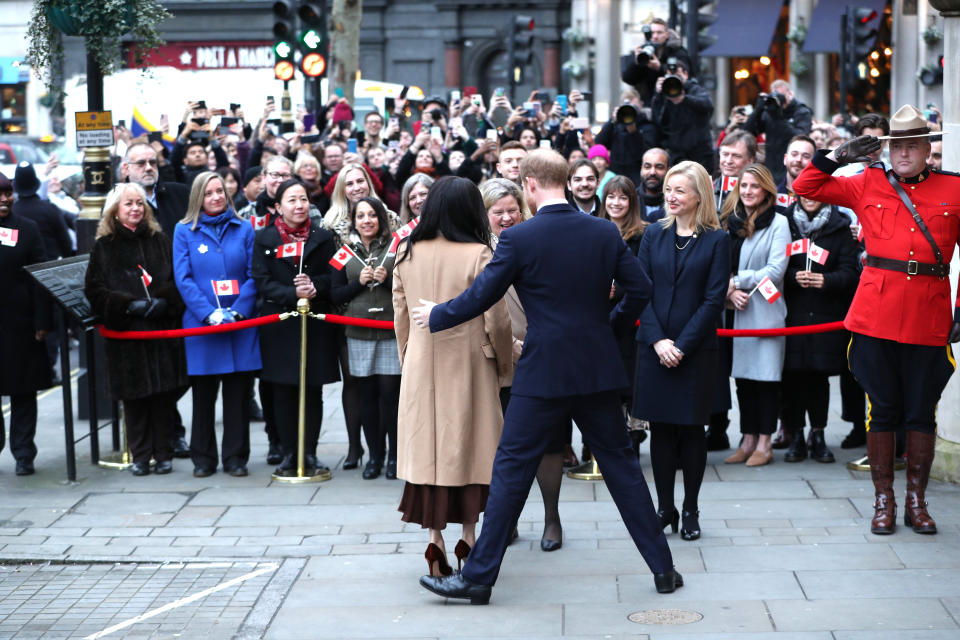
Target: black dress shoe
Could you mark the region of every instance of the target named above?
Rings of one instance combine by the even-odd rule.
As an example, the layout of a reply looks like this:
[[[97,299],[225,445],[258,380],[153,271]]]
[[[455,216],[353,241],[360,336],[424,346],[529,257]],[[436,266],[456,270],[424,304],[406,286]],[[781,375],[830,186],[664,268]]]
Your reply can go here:
[[[553,540],[545,538],[542,538],[540,544],[541,550],[545,552],[550,552],[558,550],[562,547],[562,540]]]
[[[20,476],[33,475],[35,471],[34,465],[32,461],[18,460],[15,467],[15,475]]]
[[[131,471],[132,475],[137,476],[146,476],[150,474],[150,469],[149,462],[134,462],[131,466]]]
[[[668,514],[664,509],[657,510],[657,515],[659,520],[660,528],[663,529],[670,526],[673,533],[677,532],[679,527],[680,515],[676,508],[674,506]]]
[[[277,465],[282,462],[284,457],[282,447],[279,443],[271,443],[269,446],[268,453],[266,459],[267,464],[273,465]]]
[[[397,460],[388,460],[386,464],[384,475],[386,479],[393,480],[397,478]]]
[[[348,453],[342,465],[342,470],[350,470],[358,468],[363,456],[364,452],[362,448],[360,448],[359,452]]]
[[[158,461],[155,465],[153,472],[159,475],[163,475],[171,473],[173,469],[172,465],[172,461],[168,460]]]
[[[193,472],[193,476],[197,478],[203,478],[211,476],[215,473],[215,469],[207,467],[195,467]]]
[[[680,535],[682,539],[690,541],[698,539],[702,536],[698,519],[699,515],[699,510],[694,511],[683,511],[681,517],[682,525],[680,531]]]
[[[664,573],[655,573],[654,578],[656,589],[658,593],[671,593],[683,586],[683,580],[681,575],[674,568],[669,571]]]
[[[420,584],[430,591],[443,597],[451,598],[468,599],[473,605],[485,605],[489,603],[492,589],[490,585],[481,585],[473,583],[463,577],[460,571],[455,571],[452,575],[435,577],[427,575],[420,578]]]
[[[783,458],[785,462],[803,462],[808,456],[807,446],[802,433],[794,437]]]
[[[371,459],[367,463],[362,473],[363,479],[368,480],[378,478],[381,472],[382,463]]]
[[[811,459],[821,463],[831,463],[835,462],[835,456],[827,446],[825,442],[823,429],[812,429],[810,455]]]
[[[190,457],[190,452],[189,445],[184,437],[176,437],[173,441],[173,457],[182,459]]]
[[[238,464],[224,469],[224,471],[233,477],[245,477],[249,475],[248,470],[246,466],[242,464]]]

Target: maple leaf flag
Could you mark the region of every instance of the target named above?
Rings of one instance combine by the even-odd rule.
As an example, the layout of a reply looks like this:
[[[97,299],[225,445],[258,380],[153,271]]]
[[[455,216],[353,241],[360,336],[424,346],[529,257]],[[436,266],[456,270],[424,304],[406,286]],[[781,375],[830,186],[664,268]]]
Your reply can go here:
[[[239,285],[238,280],[214,280],[214,286],[217,296],[234,295],[239,295]]]
[[[16,246],[18,240],[19,230],[10,228],[0,228],[0,244],[7,246]]]
[[[809,250],[809,259],[822,265],[826,263],[829,251],[818,246],[814,243],[811,243]]]
[[[732,191],[736,187],[738,182],[738,178],[734,176],[724,176],[722,181],[721,192],[727,192]]]
[[[397,252],[400,242],[403,240],[395,235],[394,236],[388,249],[386,256],[395,256]]]
[[[778,193],[776,199],[776,206],[787,207],[795,201],[794,197],[784,193]]]
[[[355,258],[359,260],[359,258],[349,246],[343,245],[337,252],[329,262],[329,264],[339,271],[348,264],[350,260]]]
[[[258,230],[266,228],[268,224],[269,220],[269,215],[261,216],[251,215],[250,219],[254,230]]]
[[[141,271],[141,277],[144,287],[148,287],[152,281],[152,277],[142,266],[138,264],[137,266]]]
[[[761,280],[757,288],[769,304],[773,304],[776,300],[780,298],[781,294],[768,276]]]
[[[277,247],[276,254],[277,258],[293,257],[302,256],[304,247],[304,242],[300,241],[301,242],[296,242],[283,244]]]
[[[807,238],[794,241],[788,244],[786,248],[786,255],[791,256],[795,254],[804,253],[808,252],[810,248],[810,240]]]
[[[413,230],[418,224],[419,221],[418,218],[414,218],[408,223],[394,232],[393,237],[401,240],[407,237],[409,237]]]

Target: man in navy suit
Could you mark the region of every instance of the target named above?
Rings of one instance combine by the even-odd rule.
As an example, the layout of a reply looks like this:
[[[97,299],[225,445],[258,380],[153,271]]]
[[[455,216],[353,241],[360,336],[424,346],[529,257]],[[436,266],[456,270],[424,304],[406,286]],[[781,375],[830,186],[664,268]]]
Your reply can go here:
[[[611,323],[633,323],[651,296],[651,283],[612,222],[581,215],[563,199],[568,164],[557,152],[536,149],[521,162],[520,178],[528,204],[538,212],[534,219],[502,232],[494,257],[466,291],[443,305],[425,301],[411,312],[416,323],[437,333],[478,316],[500,299],[513,284],[527,316],[528,327],[495,460],[482,531],[461,572],[445,577],[422,576],[421,584],[438,595],[468,599],[474,604],[487,604],[508,543],[553,430],[574,418],[602,470],[607,486],[636,545],[653,573],[657,590],[666,594],[683,585],[681,576],[673,568],[672,557],[654,509],[637,457],[633,454],[620,406],[619,393],[628,384]],[[614,312],[608,312],[610,286],[613,279],[626,295]]]

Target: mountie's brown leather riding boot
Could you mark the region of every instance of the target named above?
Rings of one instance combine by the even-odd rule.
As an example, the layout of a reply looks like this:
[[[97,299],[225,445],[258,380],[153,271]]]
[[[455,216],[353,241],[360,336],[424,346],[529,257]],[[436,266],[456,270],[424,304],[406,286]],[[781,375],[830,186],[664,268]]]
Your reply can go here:
[[[875,489],[875,513],[870,525],[872,534],[885,535],[892,534],[895,528],[896,512],[895,496],[893,492],[895,435],[893,432],[879,432],[867,431],[867,447],[872,479]]]
[[[936,434],[907,431],[907,479],[906,500],[904,524],[913,528],[916,533],[925,534],[937,534],[936,523],[928,513],[926,508],[925,493],[934,456]]]

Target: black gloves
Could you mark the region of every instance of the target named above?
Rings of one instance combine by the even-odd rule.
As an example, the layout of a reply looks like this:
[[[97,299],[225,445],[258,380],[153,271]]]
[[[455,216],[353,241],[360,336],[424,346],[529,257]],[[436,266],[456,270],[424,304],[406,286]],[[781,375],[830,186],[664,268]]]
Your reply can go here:
[[[955,343],[960,341],[960,322],[954,322],[950,331],[948,339],[948,343]]]
[[[881,143],[877,137],[871,136],[859,136],[840,145],[833,152],[835,157],[835,161],[840,165],[844,165],[857,162],[871,163],[872,159],[869,156],[881,149]]]
[[[153,318],[161,315],[167,310],[167,302],[162,298],[156,298],[150,299],[145,298],[133,300],[129,304],[127,310],[127,314],[146,318]]]

